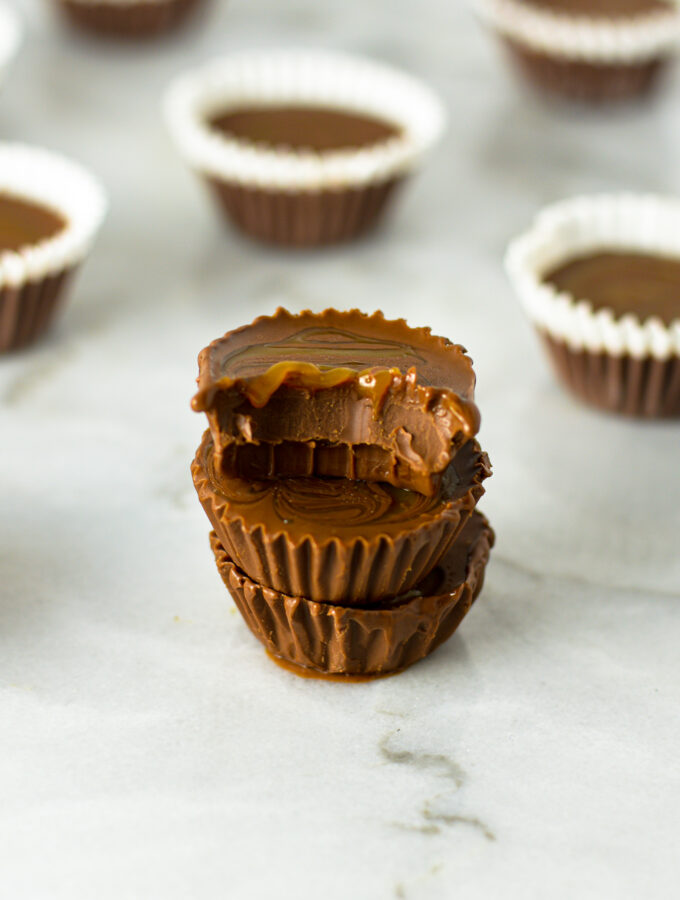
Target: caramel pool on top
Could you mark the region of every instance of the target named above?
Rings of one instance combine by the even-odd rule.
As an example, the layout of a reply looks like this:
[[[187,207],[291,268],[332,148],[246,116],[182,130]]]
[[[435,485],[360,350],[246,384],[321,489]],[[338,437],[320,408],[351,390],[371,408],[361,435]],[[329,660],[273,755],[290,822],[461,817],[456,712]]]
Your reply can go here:
[[[10,251],[15,252],[53,238],[63,231],[68,223],[63,217],[45,206],[28,200],[5,194],[0,194],[0,252]]]

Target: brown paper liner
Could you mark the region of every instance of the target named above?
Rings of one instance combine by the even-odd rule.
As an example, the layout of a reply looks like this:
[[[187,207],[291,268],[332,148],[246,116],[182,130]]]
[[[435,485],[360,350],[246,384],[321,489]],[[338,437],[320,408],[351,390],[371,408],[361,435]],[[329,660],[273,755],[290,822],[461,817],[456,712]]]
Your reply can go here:
[[[522,44],[505,38],[504,42],[514,63],[527,80],[537,88],[575,100],[590,102],[604,102],[630,99],[650,92],[655,86],[666,63],[665,59],[659,58],[639,63],[593,63],[567,59],[535,51]]]
[[[402,670],[429,655],[455,632],[482,589],[485,569],[494,540],[493,532],[485,518],[475,512],[445,559],[441,571],[434,572],[422,589],[433,593],[420,593],[371,608],[348,608],[285,595],[255,583],[236,567],[225,552],[214,532],[211,536],[211,544],[220,574],[249,628],[271,653],[295,665],[324,674],[347,675],[383,675]]]
[[[631,416],[650,418],[680,417],[680,357],[673,356],[666,360],[658,360],[652,357],[639,359],[629,356],[615,356],[605,353],[595,353],[583,350],[575,350],[545,333],[540,333],[559,378],[571,391],[588,404],[609,411]]]
[[[163,0],[163,2],[143,2],[131,4],[105,3],[83,3],[76,0],[58,0],[59,4],[70,20],[80,28],[99,35],[130,39],[143,39],[152,37],[180,26],[197,7],[202,5],[205,0]]]
[[[47,330],[64,301],[75,270],[70,269],[46,277],[38,281],[24,283],[15,287],[7,286],[0,288],[0,352],[12,351],[28,345],[37,339]]]
[[[320,602],[342,602],[345,606],[366,605],[387,597],[394,597],[411,589],[433,569],[444,555],[467,520],[484,492],[481,482],[490,475],[489,460],[475,441],[469,442],[457,455],[453,463],[459,475],[460,483],[452,497],[443,503],[437,516],[419,525],[404,523],[403,529],[396,534],[375,536],[368,541],[359,533],[352,539],[330,538],[320,543],[310,534],[301,540],[293,540],[282,528],[270,535],[260,523],[249,529],[241,518],[231,515],[228,503],[212,476],[212,442],[207,430],[192,465],[192,475],[199,499],[223,547],[238,568],[259,584],[288,595],[305,597]]]
[[[263,242],[300,248],[320,246],[348,241],[363,235],[377,225],[388,203],[404,178],[394,178],[382,183],[347,189],[292,192],[265,189],[212,179],[207,179],[226,217],[241,231],[251,237]]]

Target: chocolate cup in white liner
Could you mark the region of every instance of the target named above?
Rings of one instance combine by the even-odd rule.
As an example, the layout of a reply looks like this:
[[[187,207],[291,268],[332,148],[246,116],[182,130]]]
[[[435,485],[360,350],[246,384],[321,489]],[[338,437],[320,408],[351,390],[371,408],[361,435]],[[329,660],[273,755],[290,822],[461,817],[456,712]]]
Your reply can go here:
[[[173,138],[183,158],[212,188],[226,217],[241,231],[262,242],[299,247],[326,245],[356,238],[377,224],[399,185],[420,166],[428,150],[440,139],[446,121],[443,105],[427,86],[411,76],[383,64],[351,56],[320,51],[292,50],[235,54],[212,62],[175,79],[165,97],[166,118]],[[401,132],[392,138],[359,148],[316,152],[266,146],[235,139],[210,127],[209,117],[247,106],[280,105],[314,106],[370,116],[395,125]]]
[[[574,297],[543,281],[544,276],[566,262],[598,252],[617,251],[680,259],[680,201],[648,195],[621,194],[579,197],[549,207],[538,215],[532,228],[511,243],[506,256],[506,270],[529,318],[541,336],[560,380],[580,399],[600,409],[645,418],[680,417],[680,315],[668,324],[653,315],[642,319],[632,314],[617,316],[608,308],[595,309],[587,299]]]
[[[680,47],[680,8],[674,0],[669,0],[667,11],[652,11],[614,18],[594,13],[588,16],[556,12],[516,0],[470,0],[480,18],[500,37],[516,66],[529,82],[543,91],[586,102],[604,102],[628,99],[648,92],[655,86],[661,73]]]
[[[129,40],[147,40],[174,30],[184,24],[199,7],[206,5],[206,0],[55,0],[65,16],[77,27],[100,37]]]
[[[0,143],[0,195],[33,203],[56,214],[64,220],[64,227],[54,236],[27,246],[15,252],[8,250],[0,253],[0,352],[11,351],[32,343],[46,331],[63,303],[74,272],[87,256],[106,212],[107,202],[103,188],[91,174],[78,164],[46,150],[15,143]]]
[[[12,8],[0,2],[0,87],[4,81],[8,69],[18,51],[21,44],[23,29],[19,18]]]

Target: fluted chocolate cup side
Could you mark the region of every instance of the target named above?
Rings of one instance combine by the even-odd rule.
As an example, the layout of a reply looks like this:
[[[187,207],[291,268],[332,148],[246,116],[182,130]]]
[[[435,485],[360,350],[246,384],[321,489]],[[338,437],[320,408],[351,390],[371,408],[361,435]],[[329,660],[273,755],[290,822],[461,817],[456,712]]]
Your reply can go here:
[[[211,533],[211,544],[219,572],[250,630],[271,653],[295,665],[323,674],[380,676],[403,670],[429,655],[455,632],[483,587],[485,569],[494,540],[493,532],[484,517],[476,512],[447,556],[451,558],[450,568],[439,573],[439,583],[430,596],[420,593],[371,608],[355,608],[315,602],[304,598],[288,596],[257,584],[236,567],[224,550],[215,533]]]
[[[323,602],[341,602],[344,606],[365,605],[409,591],[438,564],[471,514],[484,491],[482,481],[491,474],[488,459],[474,440],[465,445],[453,461],[459,481],[451,495],[433,505],[436,511],[413,521],[407,520],[384,533],[375,528],[368,537],[357,528],[341,536],[327,535],[320,539],[310,532],[293,536],[284,523],[272,529],[260,522],[248,524],[242,515],[237,515],[212,472],[210,435],[207,431],[192,466],[192,474],[199,499],[224,549],[237,566],[253,580],[281,593]]]

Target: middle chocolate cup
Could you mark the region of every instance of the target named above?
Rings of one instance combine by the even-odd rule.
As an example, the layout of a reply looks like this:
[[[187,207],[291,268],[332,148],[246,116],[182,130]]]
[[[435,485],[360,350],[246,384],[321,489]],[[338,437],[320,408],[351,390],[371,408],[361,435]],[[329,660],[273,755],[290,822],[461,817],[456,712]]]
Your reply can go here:
[[[372,483],[334,478],[282,478],[272,481],[247,480],[223,473],[216,465],[211,432],[206,431],[191,468],[197,494],[224,550],[239,569],[261,585],[291,596],[305,597],[310,600],[359,607],[409,591],[432,571],[456,538],[484,491],[482,481],[491,474],[488,459],[474,439],[460,447],[449,467],[437,495],[430,497],[380,482]]]

